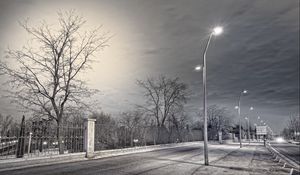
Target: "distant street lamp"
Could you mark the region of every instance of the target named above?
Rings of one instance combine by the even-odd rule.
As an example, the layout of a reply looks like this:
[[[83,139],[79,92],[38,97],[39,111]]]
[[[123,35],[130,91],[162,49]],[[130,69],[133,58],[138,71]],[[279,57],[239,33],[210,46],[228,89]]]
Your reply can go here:
[[[251,116],[249,113],[248,124],[248,135],[249,143],[250,145],[250,139],[251,135],[250,131],[251,133],[250,128],[250,120]],[[251,106],[249,109],[250,112],[254,110],[254,107]]]
[[[238,111],[239,123],[239,134],[240,148],[242,148],[242,140],[241,135],[242,137],[241,130],[241,115],[240,117],[241,113],[241,99],[242,95],[248,93],[248,91],[246,90],[244,90],[240,93],[238,101],[238,106],[236,107]]]
[[[203,92],[204,96],[203,103],[204,121],[204,153],[205,165],[209,165],[208,154],[208,144],[207,127],[207,98],[206,81],[206,55],[211,39],[214,34],[215,36],[220,34],[223,32],[223,28],[218,26],[216,27],[215,27],[209,36],[204,52],[203,57],[203,65],[202,69],[203,79]],[[197,70],[201,70],[201,67],[198,66],[194,69]]]
[[[197,65],[194,69],[197,73],[198,72],[202,70],[202,66],[201,65]]]
[[[245,117],[245,120],[247,120],[247,132],[248,130],[247,135],[248,133],[248,140],[250,145],[250,125],[249,118],[247,117]]]

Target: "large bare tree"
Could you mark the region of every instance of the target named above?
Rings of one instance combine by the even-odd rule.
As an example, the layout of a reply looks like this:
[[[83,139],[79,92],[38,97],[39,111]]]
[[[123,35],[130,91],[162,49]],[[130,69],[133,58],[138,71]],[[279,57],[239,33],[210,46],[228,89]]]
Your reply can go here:
[[[10,86],[10,97],[18,104],[25,108],[49,117],[57,122],[58,128],[57,132],[59,145],[60,154],[63,154],[62,136],[62,132],[61,128],[64,114],[68,109],[73,109],[83,105],[83,99],[91,96],[96,91],[88,88],[84,80],[80,78],[87,69],[91,68],[91,64],[95,59],[94,54],[105,47],[109,38],[107,33],[98,34],[101,27],[88,31],[83,31],[83,27],[86,21],[82,17],[77,15],[74,11],[68,11],[66,12],[58,12],[58,23],[54,25],[50,25],[45,22],[41,22],[40,26],[34,27],[28,25],[28,19],[20,24],[32,38],[29,43],[20,50],[8,49],[5,59],[0,62],[0,71],[2,75],[9,75],[8,82]]]
[[[145,80],[138,80],[138,84],[144,91],[144,95],[146,98],[146,105],[138,105],[143,109],[149,114],[155,118],[158,131],[158,138],[160,141],[160,130],[165,128],[165,124],[167,119],[171,118],[172,111],[175,111],[183,106],[186,102],[188,94],[187,89],[187,85],[179,81],[179,78],[168,78],[164,76],[160,76],[160,77],[156,79],[152,78],[149,78]]]

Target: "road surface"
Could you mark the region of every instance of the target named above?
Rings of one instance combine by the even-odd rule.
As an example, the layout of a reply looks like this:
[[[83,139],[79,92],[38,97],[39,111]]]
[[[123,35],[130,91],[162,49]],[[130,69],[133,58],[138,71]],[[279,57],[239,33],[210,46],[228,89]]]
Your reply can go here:
[[[299,165],[300,165],[300,145],[298,145],[290,143],[279,143],[273,142],[272,141],[271,146],[279,152],[295,162]]]
[[[241,149],[239,148],[239,144],[229,144],[225,145],[213,144],[209,144],[209,150],[210,166],[203,166],[203,143],[199,143],[191,145],[165,149],[148,152],[131,154],[92,160],[81,161],[68,163],[63,163],[51,165],[34,167],[0,172],[1,175],[56,175],[60,174],[67,175],[140,175],[160,175],[164,174],[181,175],[197,175],[201,174],[218,175],[230,175],[234,174],[245,175],[253,174],[258,175],[271,175],[269,174],[287,175],[286,171],[281,169],[277,169],[278,165],[272,159],[268,151],[262,146],[245,146]]]

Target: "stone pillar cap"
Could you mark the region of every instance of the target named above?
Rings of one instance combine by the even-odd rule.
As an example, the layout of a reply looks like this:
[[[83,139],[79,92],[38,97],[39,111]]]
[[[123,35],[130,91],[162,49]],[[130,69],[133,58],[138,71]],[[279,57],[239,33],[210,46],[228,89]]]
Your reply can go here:
[[[86,121],[96,121],[96,119],[88,118],[83,119]]]

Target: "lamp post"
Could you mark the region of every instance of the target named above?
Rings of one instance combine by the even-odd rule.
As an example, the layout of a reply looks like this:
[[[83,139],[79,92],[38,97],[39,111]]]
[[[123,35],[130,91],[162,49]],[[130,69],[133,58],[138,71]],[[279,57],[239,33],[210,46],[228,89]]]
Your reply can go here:
[[[251,116],[249,113],[248,124],[248,133],[249,145],[250,143],[251,132],[250,129],[250,120]],[[249,109],[250,112],[254,110],[254,107],[251,106]]]
[[[241,135],[242,137],[241,128],[241,99],[242,95],[248,93],[248,91],[246,90],[244,90],[240,93],[238,101],[238,106],[236,107],[238,110],[239,124],[239,136],[240,148],[242,148],[242,140]]]
[[[206,55],[211,39],[213,35],[218,35],[222,33],[223,31],[222,27],[215,27],[211,33],[210,34],[204,51],[203,58],[202,75],[203,73],[203,94],[204,96],[203,101],[203,105],[204,123],[204,155],[205,165],[209,165],[208,154],[208,145],[207,124],[207,98],[206,81]],[[201,70],[201,67],[198,66],[194,69],[197,70]]]
[[[247,132],[248,130],[247,135],[248,133],[248,139],[250,145],[250,126],[249,122],[250,124],[249,119],[248,117],[245,117],[245,120],[247,120]]]

